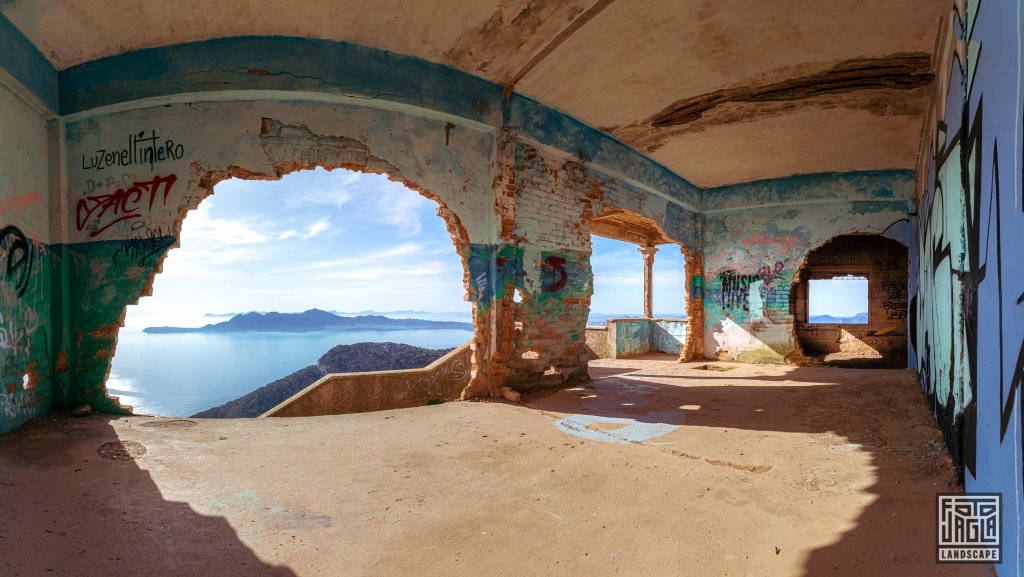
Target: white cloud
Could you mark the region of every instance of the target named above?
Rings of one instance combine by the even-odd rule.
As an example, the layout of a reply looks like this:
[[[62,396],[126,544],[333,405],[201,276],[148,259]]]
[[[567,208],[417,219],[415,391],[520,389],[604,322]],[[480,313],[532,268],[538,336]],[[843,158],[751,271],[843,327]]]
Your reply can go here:
[[[299,232],[292,230],[287,230],[279,234],[277,238],[279,240],[284,240],[290,238],[299,237]]]
[[[267,236],[253,229],[247,224],[241,221],[230,220],[211,217],[210,212],[213,207],[212,201],[207,199],[196,209],[190,212],[183,222],[181,237],[192,243],[199,241],[206,245],[213,244],[233,245],[254,244],[265,242],[269,240]]]
[[[355,269],[320,272],[310,275],[311,280],[321,281],[328,280],[377,280],[391,282],[391,279],[403,279],[447,275],[452,274],[445,262],[437,261],[404,266],[386,266],[366,267]]]
[[[312,238],[329,229],[331,223],[329,219],[325,217],[318,220],[310,225],[306,233],[301,236],[302,240],[307,240]]]
[[[401,266],[401,260],[395,257],[405,257],[423,253],[422,246],[415,242],[406,242],[382,250],[334,259],[317,261],[302,264],[296,267],[290,267],[273,271],[277,273],[298,273],[338,268],[363,266],[371,262],[379,264],[385,260],[399,261],[395,266]]]
[[[398,256],[406,256],[420,253],[422,250],[422,245],[415,242],[405,242],[384,250],[369,254],[364,258],[373,259],[379,259]]]
[[[290,178],[289,183],[294,182],[302,188],[301,192],[288,192],[284,197],[285,207],[292,208],[314,205],[325,205],[340,209],[357,195],[351,189],[360,185],[364,175],[355,172],[344,170],[334,170],[329,172],[318,169],[312,173],[298,173],[285,178]]]
[[[423,206],[424,198],[400,185],[381,187],[378,208],[381,222],[399,229],[399,237],[404,238],[418,234],[421,230],[422,225],[417,212]]]

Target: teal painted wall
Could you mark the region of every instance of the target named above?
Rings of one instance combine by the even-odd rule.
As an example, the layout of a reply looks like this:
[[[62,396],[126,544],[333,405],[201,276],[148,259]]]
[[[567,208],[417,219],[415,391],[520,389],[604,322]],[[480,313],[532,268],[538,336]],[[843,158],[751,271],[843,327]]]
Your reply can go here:
[[[686,321],[664,320],[656,320],[652,324],[651,350],[676,355],[681,354],[685,343],[688,323]]]
[[[682,352],[686,337],[688,323],[684,321],[661,319],[618,319],[609,321],[609,334],[615,335],[614,352],[616,357],[621,357],[649,353],[664,353],[678,355]]]
[[[808,175],[748,183],[708,190],[704,194],[704,344],[706,357],[740,361],[780,363],[795,353],[794,319],[790,309],[790,294],[795,274],[802,265],[808,252],[836,236],[851,233],[889,234],[908,218],[913,194],[914,173],[910,171],[874,171],[868,172]]]
[[[652,336],[653,330],[652,323],[647,320],[642,319],[638,320],[618,320],[614,322],[615,346],[615,356],[619,357],[647,353],[652,350]]]
[[[57,345],[51,324],[52,270],[57,256],[51,251],[49,233],[49,135],[45,107],[28,103],[23,99],[24,88],[0,80],[0,124],[5,135],[0,141],[0,276],[0,434],[48,411],[54,394],[53,375]],[[0,61],[11,58],[12,54],[3,54]],[[5,33],[0,21],[0,40]],[[0,54],[5,42],[0,41]]]

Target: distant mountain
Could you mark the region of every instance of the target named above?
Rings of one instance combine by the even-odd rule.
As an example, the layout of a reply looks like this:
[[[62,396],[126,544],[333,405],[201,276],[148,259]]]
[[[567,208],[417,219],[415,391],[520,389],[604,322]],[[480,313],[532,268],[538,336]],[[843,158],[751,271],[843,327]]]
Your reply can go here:
[[[308,366],[227,403],[192,415],[198,418],[237,418],[256,417],[282,402],[327,374],[422,368],[453,349],[427,349],[410,345],[387,342],[377,343],[362,343],[335,346],[318,359],[317,364]]]
[[[413,319],[394,319],[378,315],[346,317],[317,309],[311,309],[301,313],[253,312],[239,314],[224,322],[197,327],[148,327],[142,330],[146,333],[197,333],[270,332],[304,332],[328,329],[357,330],[453,329],[473,330],[472,323]]]
[[[816,315],[810,317],[810,323],[820,324],[825,323],[850,324],[868,324],[868,313],[863,312],[851,317],[837,317],[829,315]]]
[[[412,310],[384,311],[367,310],[354,312],[336,311],[330,311],[335,314],[345,316],[368,315],[394,316],[399,315],[434,316],[457,316],[470,317],[472,313],[468,311],[461,312],[457,311],[439,312]]]
[[[468,323],[472,318],[472,312],[468,311],[459,311],[437,312],[412,310],[384,311],[367,310],[354,312],[333,310],[328,312],[341,316],[350,317],[354,316],[377,315],[393,318],[399,318],[403,315],[408,318],[417,318],[423,320],[450,320],[465,319]],[[212,318],[232,318],[240,313],[228,312],[226,313],[206,313],[202,316]],[[254,311],[262,314],[266,314],[266,311]]]

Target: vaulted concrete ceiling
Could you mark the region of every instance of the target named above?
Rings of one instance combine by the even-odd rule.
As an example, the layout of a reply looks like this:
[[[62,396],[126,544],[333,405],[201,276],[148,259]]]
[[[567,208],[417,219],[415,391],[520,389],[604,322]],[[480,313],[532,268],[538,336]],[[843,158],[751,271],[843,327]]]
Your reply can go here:
[[[288,35],[348,41],[441,62],[508,86],[613,134],[698,185],[704,187],[803,173],[914,167],[932,71],[929,56],[950,3],[933,0],[503,0],[383,0],[370,3],[350,0],[179,0],[172,2],[89,0],[0,0],[5,15],[60,69],[129,50],[236,35]]]

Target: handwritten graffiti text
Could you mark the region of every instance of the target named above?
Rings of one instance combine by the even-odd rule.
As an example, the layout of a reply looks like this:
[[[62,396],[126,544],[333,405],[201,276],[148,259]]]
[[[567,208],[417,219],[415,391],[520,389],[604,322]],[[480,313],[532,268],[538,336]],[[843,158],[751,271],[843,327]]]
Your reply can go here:
[[[166,160],[180,160],[184,155],[184,146],[168,139],[161,142],[162,138],[158,136],[155,130],[151,130],[148,137],[145,130],[128,135],[128,143],[124,148],[117,150],[98,149],[90,155],[82,155],[82,170],[88,170],[92,169],[99,170],[115,167],[126,167],[134,165],[148,165],[151,171],[158,164]]]
[[[742,275],[731,269],[728,269],[721,272],[718,277],[721,283],[721,296],[723,308],[734,308],[741,307],[745,310],[749,310],[748,297],[751,284],[762,280],[760,276],[756,274]]]
[[[155,265],[155,260],[165,252],[177,240],[161,227],[154,229],[147,229],[144,234],[136,235],[124,241],[111,258],[116,264],[121,259],[127,259],[139,267],[146,268]]]
[[[114,193],[86,196],[78,201],[76,209],[76,224],[79,232],[88,226],[91,237],[95,237],[115,224],[131,219],[142,218],[142,209],[151,210],[159,197],[164,204],[177,178],[174,174],[166,176],[158,176],[148,181],[135,183],[130,186],[117,189]],[[142,203],[147,200],[148,204],[143,207]]]
[[[34,258],[34,246],[18,227],[11,225],[0,229],[0,255],[6,254],[6,279],[13,282],[18,296],[23,296],[28,287]]]
[[[41,204],[43,200],[43,196],[42,192],[30,192],[21,196],[13,196],[0,200],[0,215],[18,217],[20,218],[25,216],[25,212],[28,207]]]

